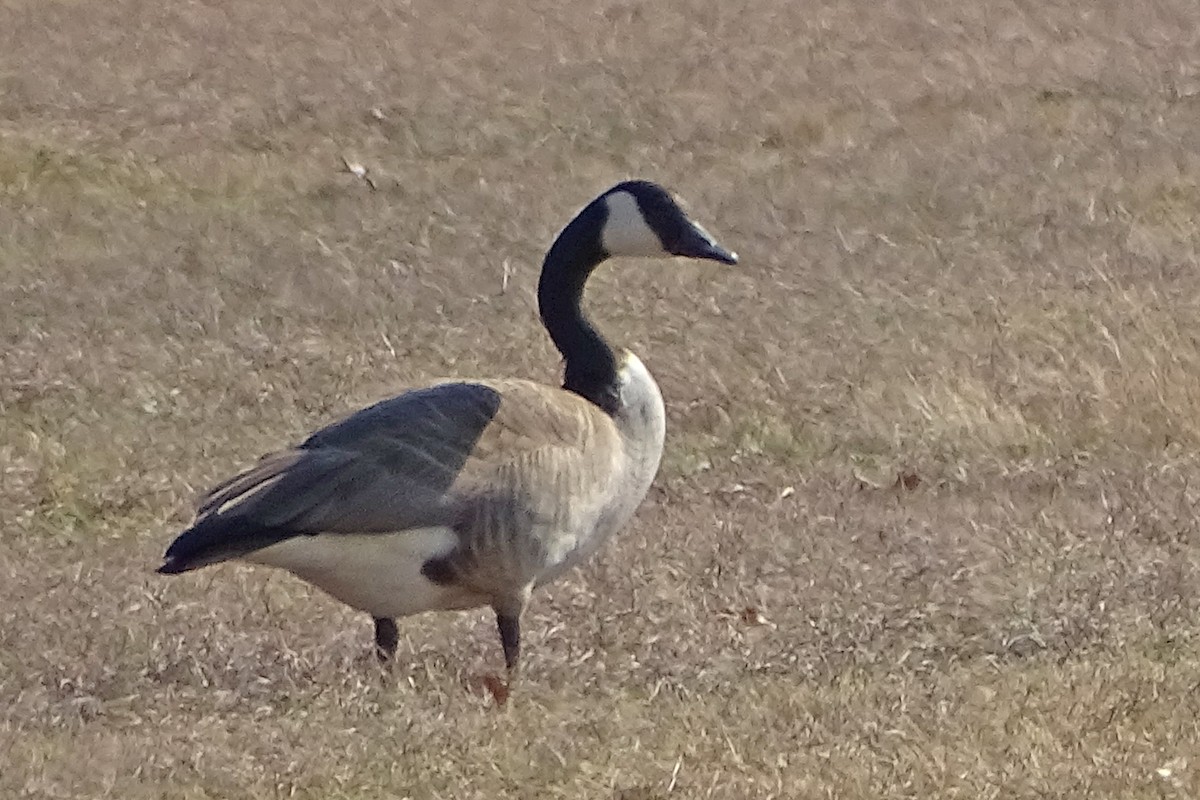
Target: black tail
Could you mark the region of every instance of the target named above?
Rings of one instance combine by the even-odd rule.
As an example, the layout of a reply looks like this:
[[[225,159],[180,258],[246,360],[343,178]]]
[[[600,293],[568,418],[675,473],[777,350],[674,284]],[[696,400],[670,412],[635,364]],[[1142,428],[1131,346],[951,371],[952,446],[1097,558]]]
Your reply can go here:
[[[213,515],[204,518],[178,536],[167,549],[163,564],[156,569],[157,573],[168,575],[179,574],[238,557],[298,535],[295,531],[258,525],[242,516],[227,517]]]
[[[157,568],[156,572],[160,574],[169,575],[178,574],[189,571],[195,568],[189,565],[185,562],[168,555],[164,559],[164,563]]]

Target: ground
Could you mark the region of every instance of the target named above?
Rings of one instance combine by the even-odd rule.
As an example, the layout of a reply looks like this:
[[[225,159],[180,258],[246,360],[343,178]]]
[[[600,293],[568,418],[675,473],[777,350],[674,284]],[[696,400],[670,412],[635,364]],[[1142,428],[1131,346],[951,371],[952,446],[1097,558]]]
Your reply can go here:
[[[140,0],[0,0],[0,760],[3,797],[238,798],[1188,798],[1200,795],[1200,334],[1200,9],[1190,0],[1037,3],[940,0],[615,0],[483,4],[454,0],[151,3]],[[228,564],[173,579],[152,573],[200,490],[357,406],[439,376],[514,375],[555,382],[560,363],[536,319],[533,294],[541,253],[568,216],[608,185],[634,175],[666,182],[743,262],[735,268],[680,262],[614,263],[595,277],[588,302],[602,329],[638,352],[659,380],[670,414],[664,469],[633,525],[584,568],[537,594],[527,622],[526,678],[502,709],[476,679],[501,665],[488,613],[434,614],[403,621],[396,666],[373,663],[370,622],[284,574]],[[366,168],[375,188],[346,170],[343,159]]]

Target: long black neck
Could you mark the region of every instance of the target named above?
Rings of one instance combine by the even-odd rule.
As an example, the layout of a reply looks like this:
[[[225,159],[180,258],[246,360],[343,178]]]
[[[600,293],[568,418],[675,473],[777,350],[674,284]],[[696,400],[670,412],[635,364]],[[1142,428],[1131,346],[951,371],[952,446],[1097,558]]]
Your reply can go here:
[[[565,361],[564,388],[585,398],[610,414],[616,413],[619,401],[616,359],[611,348],[584,313],[581,304],[585,284],[592,272],[607,256],[600,243],[600,234],[607,212],[602,201],[596,201],[583,210],[558,236],[545,258],[538,288],[539,316]]]

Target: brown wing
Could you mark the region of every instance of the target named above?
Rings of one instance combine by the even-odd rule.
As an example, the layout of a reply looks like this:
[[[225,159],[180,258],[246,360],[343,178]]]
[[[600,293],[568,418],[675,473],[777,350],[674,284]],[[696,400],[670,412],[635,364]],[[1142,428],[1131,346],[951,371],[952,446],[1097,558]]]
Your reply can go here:
[[[525,380],[442,384],[406,393],[362,410],[313,434],[300,447],[265,457],[258,465],[211,490],[199,503],[196,521],[169,547],[164,571],[180,571],[248,553],[299,534],[388,532],[435,525],[458,525],[473,515],[502,512],[511,519],[558,517],[566,512],[566,497],[585,504],[607,490],[621,442],[613,424],[599,409],[574,394]]]

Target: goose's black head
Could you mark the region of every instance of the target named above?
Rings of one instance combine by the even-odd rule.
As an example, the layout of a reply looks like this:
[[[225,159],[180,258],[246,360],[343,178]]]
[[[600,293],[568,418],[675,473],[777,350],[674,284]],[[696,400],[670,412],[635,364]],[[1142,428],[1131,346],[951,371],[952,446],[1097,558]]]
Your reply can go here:
[[[660,185],[645,180],[634,180],[619,183],[596,200],[604,208],[604,219],[600,232],[600,246],[606,256],[668,257],[675,256],[712,260],[731,265],[737,263],[737,254],[722,248],[701,225],[690,219],[677,200]]]
[[[584,286],[593,270],[610,256],[665,258],[676,256],[712,260],[727,264],[737,264],[737,256],[716,243],[711,235],[690,218],[671,194],[653,182],[634,180],[615,185],[588,204],[560,233],[546,255],[538,288],[539,313],[551,337],[565,360],[564,388],[581,395],[611,414],[619,410],[621,399],[617,359],[608,344],[587,319],[581,307]]]

